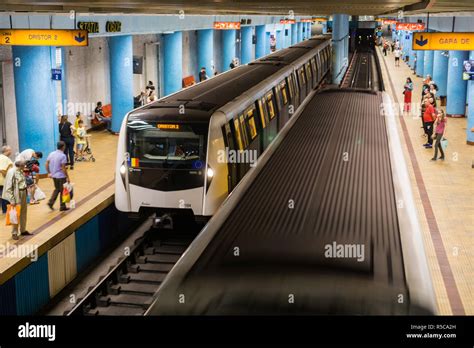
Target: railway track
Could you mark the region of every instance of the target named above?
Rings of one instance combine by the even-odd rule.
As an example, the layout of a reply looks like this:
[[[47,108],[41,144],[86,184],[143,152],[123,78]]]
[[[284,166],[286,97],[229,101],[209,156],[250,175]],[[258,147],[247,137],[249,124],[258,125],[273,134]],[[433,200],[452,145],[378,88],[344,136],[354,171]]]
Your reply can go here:
[[[88,291],[87,295],[78,302],[66,315],[71,316],[106,316],[119,315],[142,316],[151,304],[154,293],[158,290],[162,282],[199,232],[199,226],[191,224],[173,230],[165,229],[151,229],[145,233],[143,237],[138,239],[132,247],[128,256],[118,262],[97,285]]]

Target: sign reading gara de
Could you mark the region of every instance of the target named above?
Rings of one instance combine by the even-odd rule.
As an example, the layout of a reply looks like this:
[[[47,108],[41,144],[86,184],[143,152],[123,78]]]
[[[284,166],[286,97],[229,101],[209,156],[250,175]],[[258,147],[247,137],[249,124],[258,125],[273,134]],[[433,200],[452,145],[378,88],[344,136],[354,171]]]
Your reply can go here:
[[[440,32],[433,33],[421,32],[419,33],[414,33],[412,47],[413,50],[458,50],[469,51],[474,50],[474,33],[470,32],[450,32],[446,33]]]

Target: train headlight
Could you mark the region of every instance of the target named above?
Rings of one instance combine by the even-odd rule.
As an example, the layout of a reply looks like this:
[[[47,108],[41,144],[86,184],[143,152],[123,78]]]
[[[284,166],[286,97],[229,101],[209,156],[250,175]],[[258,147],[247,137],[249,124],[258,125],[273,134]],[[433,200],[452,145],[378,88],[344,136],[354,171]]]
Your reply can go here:
[[[207,176],[208,178],[212,178],[214,176],[214,172],[212,168],[209,167],[207,170]]]
[[[126,172],[126,168],[124,164],[122,164],[120,168],[120,173],[123,177],[124,176]]]

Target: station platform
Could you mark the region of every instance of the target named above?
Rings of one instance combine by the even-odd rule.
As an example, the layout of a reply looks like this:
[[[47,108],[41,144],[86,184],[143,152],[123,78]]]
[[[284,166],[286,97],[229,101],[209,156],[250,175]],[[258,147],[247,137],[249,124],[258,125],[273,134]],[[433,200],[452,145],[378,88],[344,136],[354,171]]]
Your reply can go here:
[[[471,166],[474,160],[474,146],[466,145],[466,136],[467,118],[448,118],[446,137],[449,142],[446,152],[446,161],[431,161],[434,149],[426,149],[422,146],[426,141],[421,127],[420,114],[422,78],[416,76],[409,66],[403,61],[396,68],[393,53],[384,56],[379,46],[377,52],[380,61],[386,91],[390,93],[395,103],[403,110],[403,87],[407,77],[411,77],[414,86],[411,113],[398,117],[397,125],[409,170],[410,178],[423,235],[425,248],[434,285],[440,315],[474,315],[474,194],[474,170]]]
[[[117,137],[105,131],[91,131],[91,146],[96,162],[77,162],[69,174],[74,187],[75,208],[65,212],[59,212],[59,197],[55,204],[55,210],[51,211],[46,204],[53,190],[52,180],[48,178],[40,179],[38,184],[48,197],[39,204],[28,206],[27,230],[35,234],[31,236],[22,236],[17,242],[11,238],[11,227],[5,225],[5,216],[0,216],[0,314],[34,314],[38,308],[62,289],[91,260],[109,243],[117,229],[117,212],[113,204],[114,190],[113,184]],[[27,303],[28,292],[36,299],[31,303]],[[6,301],[13,302],[15,309]]]

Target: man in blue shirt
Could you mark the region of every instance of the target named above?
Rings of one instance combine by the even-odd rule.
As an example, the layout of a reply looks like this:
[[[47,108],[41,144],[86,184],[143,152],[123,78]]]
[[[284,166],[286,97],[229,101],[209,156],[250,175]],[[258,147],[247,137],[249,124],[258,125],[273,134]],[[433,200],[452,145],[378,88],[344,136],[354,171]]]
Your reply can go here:
[[[64,152],[66,145],[64,141],[59,141],[57,144],[57,150],[49,154],[47,158],[46,165],[46,169],[48,173],[48,177],[52,178],[54,182],[54,190],[51,198],[48,203],[51,210],[54,210],[53,206],[59,194],[60,197],[60,211],[65,211],[70,210],[66,206],[62,199],[62,195],[63,185],[70,182],[66,166],[67,162],[66,156]]]

